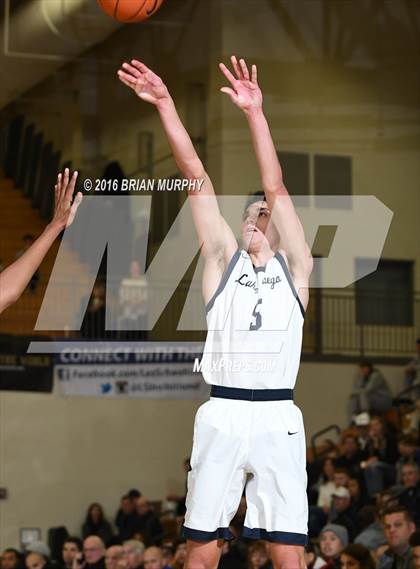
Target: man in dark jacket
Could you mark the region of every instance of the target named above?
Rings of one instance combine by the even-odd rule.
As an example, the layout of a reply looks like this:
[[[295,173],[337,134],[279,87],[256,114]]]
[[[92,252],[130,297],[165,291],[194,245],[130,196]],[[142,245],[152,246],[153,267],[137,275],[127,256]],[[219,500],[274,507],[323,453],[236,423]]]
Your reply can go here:
[[[401,474],[402,482],[405,488],[403,492],[399,497],[399,503],[409,511],[413,517],[414,521],[417,525],[420,525],[420,479],[419,466],[414,462],[410,463],[407,463],[402,466]]]
[[[132,498],[128,493],[121,498],[120,506],[115,519],[115,524],[118,529],[118,535],[122,542],[123,541],[130,539],[134,534],[137,516],[136,515],[136,507],[135,500],[138,498]]]
[[[378,564],[378,569],[412,569],[412,554],[409,541],[416,528],[409,512],[401,506],[395,506],[385,510],[382,518],[385,534],[389,548],[380,558]]]
[[[344,487],[337,487],[332,496],[332,500],[333,502],[330,514],[330,522],[345,527],[347,530],[350,541],[353,541],[358,532],[357,514],[351,503],[351,496],[349,490]]]
[[[134,525],[134,531],[142,534],[146,541],[156,544],[160,541],[163,531],[159,519],[155,514],[152,507],[144,496],[142,496],[136,499],[136,519]]]

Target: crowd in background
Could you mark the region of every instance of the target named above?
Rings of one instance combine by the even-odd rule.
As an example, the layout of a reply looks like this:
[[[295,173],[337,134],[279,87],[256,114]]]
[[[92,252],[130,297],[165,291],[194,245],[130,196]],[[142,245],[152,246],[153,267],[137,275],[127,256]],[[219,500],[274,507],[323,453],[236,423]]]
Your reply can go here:
[[[339,442],[325,441],[316,449],[308,449],[308,463],[309,541],[305,551],[307,569],[420,569],[420,394],[417,388],[420,357],[420,340],[417,340],[417,356],[405,367],[407,398],[399,402],[405,413],[397,413],[394,400],[390,406],[386,382],[369,362],[362,362],[350,399],[351,416],[348,428],[342,432]],[[167,496],[164,502],[153,504],[135,488],[122,496],[119,508],[112,524],[106,517],[100,503],[90,504],[79,536],[62,538],[59,548],[36,541],[26,546],[24,552],[9,547],[2,552],[0,569],[182,569],[186,556],[186,543],[181,534],[186,496]],[[246,510],[246,497],[244,492],[237,512],[229,528],[236,539],[223,542],[219,568],[224,569],[272,569],[269,548],[265,542],[245,539],[241,536]],[[185,471],[189,470],[188,458],[185,462]]]

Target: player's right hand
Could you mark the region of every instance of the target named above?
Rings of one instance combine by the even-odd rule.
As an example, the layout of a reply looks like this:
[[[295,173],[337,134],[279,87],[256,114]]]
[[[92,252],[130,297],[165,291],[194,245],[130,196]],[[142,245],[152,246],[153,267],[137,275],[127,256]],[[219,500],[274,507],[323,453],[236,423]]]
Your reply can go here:
[[[170,99],[169,91],[161,78],[140,61],[134,59],[129,63],[125,62],[117,72],[118,76],[122,83],[133,89],[139,98],[154,105],[158,105],[162,102]]]
[[[231,85],[231,87],[222,87],[220,90],[224,93],[229,95],[233,103],[246,113],[250,113],[254,110],[258,110],[262,108],[263,98],[261,90],[258,84],[257,73],[257,69],[256,65],[252,65],[250,74],[248,67],[244,59],[237,60],[236,56],[231,56],[231,61],[234,72],[234,74],[228,69],[224,63],[220,63],[219,67],[222,72]]]
[[[55,204],[53,217],[51,223],[62,230],[70,226],[73,221],[79,206],[82,200],[82,195],[79,191],[73,199],[73,196],[78,174],[76,170],[71,177],[68,167],[63,172],[58,174],[55,186]]]

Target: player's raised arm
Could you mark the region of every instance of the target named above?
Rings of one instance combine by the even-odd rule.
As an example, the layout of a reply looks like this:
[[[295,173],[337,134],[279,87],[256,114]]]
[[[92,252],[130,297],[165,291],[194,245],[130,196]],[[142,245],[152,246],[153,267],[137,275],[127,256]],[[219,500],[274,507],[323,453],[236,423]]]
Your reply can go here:
[[[174,102],[161,78],[140,61],[132,59],[130,63],[124,63],[118,73],[119,79],[130,88],[143,100],[156,106],[177,165],[182,176],[187,179],[203,181],[200,191],[188,191],[195,224],[203,254],[207,258],[230,257],[237,246],[234,236],[221,215],[211,181],[177,112]]]
[[[303,229],[294,207],[293,203],[283,182],[282,172],[268,124],[263,112],[263,96],[257,80],[257,67],[253,64],[250,73],[244,59],[238,60],[232,55],[231,60],[234,72],[233,74],[222,62],[219,67],[231,85],[220,90],[229,95],[233,103],[245,112],[250,128],[254,147],[260,171],[264,193],[272,219],[280,233],[281,243],[281,248],[285,251],[295,283],[299,286],[306,286],[312,267],[312,259],[309,248],[306,243]]]
[[[82,199],[82,193],[78,193],[73,201],[74,190],[77,177],[77,171],[70,178],[68,169],[66,169],[63,176],[60,172],[57,178],[57,182],[55,186],[55,208],[53,218],[42,233],[24,254],[0,274],[0,313],[18,299],[28,284],[55,240],[62,231],[71,224]]]

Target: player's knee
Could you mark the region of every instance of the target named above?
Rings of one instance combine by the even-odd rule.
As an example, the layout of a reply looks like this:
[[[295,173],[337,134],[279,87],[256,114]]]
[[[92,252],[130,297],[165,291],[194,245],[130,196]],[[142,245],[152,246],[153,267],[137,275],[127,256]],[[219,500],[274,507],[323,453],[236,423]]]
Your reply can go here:
[[[271,544],[271,555],[274,569],[306,569],[303,551],[303,547],[299,546],[292,546],[280,544]]]

